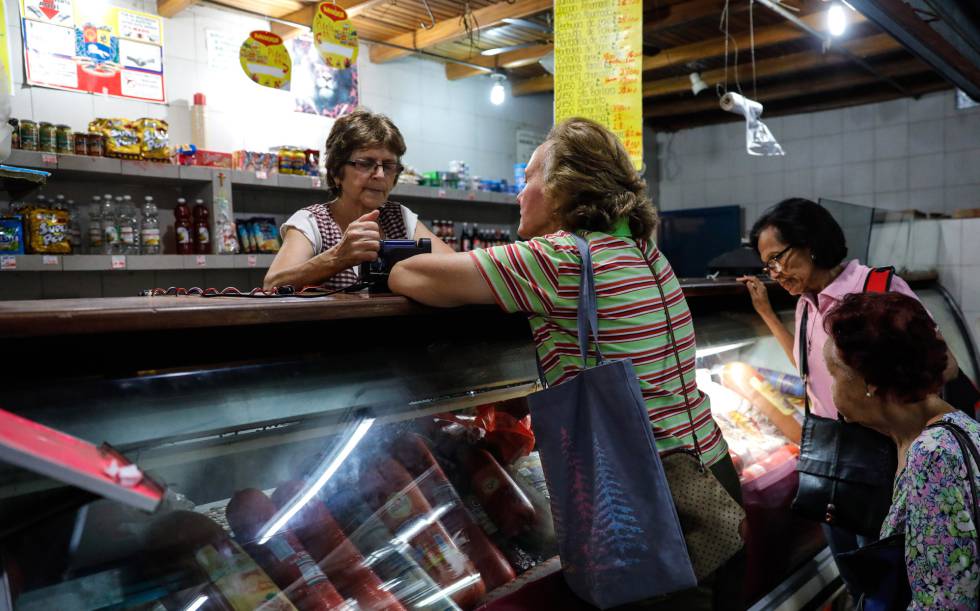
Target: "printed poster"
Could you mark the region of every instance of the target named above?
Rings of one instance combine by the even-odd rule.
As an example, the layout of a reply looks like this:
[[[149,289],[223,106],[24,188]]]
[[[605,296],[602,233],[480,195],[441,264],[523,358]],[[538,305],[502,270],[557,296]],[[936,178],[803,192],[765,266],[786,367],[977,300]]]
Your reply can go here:
[[[622,140],[637,170],[642,169],[642,0],[596,0],[586,3],[576,0],[555,0],[555,74],[554,78],[555,122],[577,116],[593,119],[609,128]]]
[[[25,66],[28,84],[74,91],[104,94],[117,97],[165,104],[163,36],[162,18],[154,15],[82,0],[21,0],[21,9]]]
[[[303,35],[290,40],[290,50],[294,63],[293,79],[291,88],[295,101],[295,111],[335,118],[348,114],[358,106],[358,74],[356,65],[346,69],[333,69],[323,62],[311,35]]]
[[[2,79],[3,91],[10,95],[14,95],[12,72],[12,68],[10,61],[9,39],[7,33],[7,24],[5,3],[0,0],[0,81]]]
[[[340,6],[327,2],[321,2],[318,6],[312,24],[313,38],[322,59],[328,66],[338,69],[349,69],[356,63],[358,52],[358,36],[345,10]]]
[[[283,39],[274,33],[265,31],[253,31],[240,47],[240,60],[241,68],[252,81],[261,86],[288,91],[292,75],[292,61],[283,43]]]

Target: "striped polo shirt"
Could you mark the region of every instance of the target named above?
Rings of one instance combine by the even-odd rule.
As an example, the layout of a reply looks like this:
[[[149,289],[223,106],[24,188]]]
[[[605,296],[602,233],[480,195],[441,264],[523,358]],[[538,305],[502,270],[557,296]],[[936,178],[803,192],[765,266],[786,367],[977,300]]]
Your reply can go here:
[[[612,234],[589,232],[581,234],[589,240],[594,270],[599,322],[599,345],[605,359],[632,359],[658,448],[662,455],[678,449],[693,449],[691,420],[685,408],[682,383],[692,408],[694,426],[706,466],[715,464],[727,453],[727,445],[711,414],[709,398],[697,388],[695,376],[695,337],[690,309],[671,267],[652,240],[633,241],[623,221]],[[557,385],[575,376],[583,367],[577,340],[577,307],[581,262],[573,235],[563,231],[519,243],[470,252],[472,257],[492,291],[499,306],[506,311],[527,313],[541,364],[549,385]],[[683,376],[682,382],[669,341],[664,306],[647,262],[655,269],[662,286],[677,345]]]

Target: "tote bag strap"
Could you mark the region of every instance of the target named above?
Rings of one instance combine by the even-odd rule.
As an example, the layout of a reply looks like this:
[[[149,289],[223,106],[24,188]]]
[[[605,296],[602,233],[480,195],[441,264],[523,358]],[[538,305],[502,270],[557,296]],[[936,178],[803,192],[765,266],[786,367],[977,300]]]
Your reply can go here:
[[[588,367],[588,349],[590,338],[594,346],[597,357],[597,364],[604,362],[598,339],[598,325],[597,302],[595,291],[594,273],[588,241],[580,235],[572,233],[582,260],[581,267],[577,318],[579,347],[583,363]]]

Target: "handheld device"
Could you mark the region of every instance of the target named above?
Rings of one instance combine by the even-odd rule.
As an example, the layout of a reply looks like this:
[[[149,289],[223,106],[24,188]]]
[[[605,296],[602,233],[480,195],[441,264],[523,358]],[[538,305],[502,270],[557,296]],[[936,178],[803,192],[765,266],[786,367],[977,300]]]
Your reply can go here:
[[[369,293],[381,293],[390,292],[388,285],[388,278],[393,266],[398,262],[416,255],[431,253],[431,240],[427,238],[416,240],[382,240],[378,258],[376,261],[362,263],[360,267],[360,285],[368,287]]]

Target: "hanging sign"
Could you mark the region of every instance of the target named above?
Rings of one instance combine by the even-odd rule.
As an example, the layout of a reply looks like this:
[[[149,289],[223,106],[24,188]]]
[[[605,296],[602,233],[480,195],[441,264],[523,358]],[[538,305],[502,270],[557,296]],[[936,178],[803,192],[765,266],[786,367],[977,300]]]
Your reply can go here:
[[[642,166],[642,46],[643,0],[594,0],[584,4],[581,0],[555,0],[555,68],[554,85],[555,123],[577,115],[594,120],[610,129],[620,138],[638,171]]]
[[[256,83],[262,86],[288,91],[290,87],[292,64],[289,54],[283,44],[282,38],[272,32],[262,31],[253,31],[240,47],[240,61],[243,71]]]
[[[321,2],[318,6],[313,22],[312,27],[316,48],[324,62],[329,66],[336,69],[348,69],[356,62],[358,51],[358,36],[345,10],[341,7],[329,2]]]
[[[21,0],[25,67],[28,84],[74,91],[97,93],[123,98],[162,103],[166,101],[164,87],[162,21],[158,16],[118,7],[108,7],[103,3],[77,2],[70,0]]]

